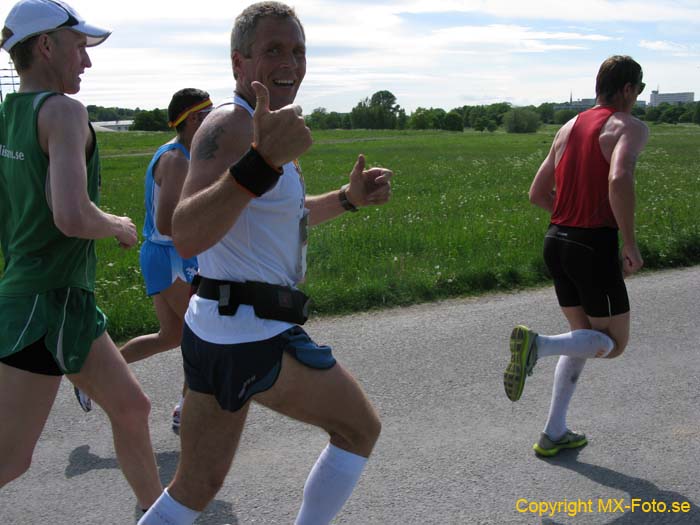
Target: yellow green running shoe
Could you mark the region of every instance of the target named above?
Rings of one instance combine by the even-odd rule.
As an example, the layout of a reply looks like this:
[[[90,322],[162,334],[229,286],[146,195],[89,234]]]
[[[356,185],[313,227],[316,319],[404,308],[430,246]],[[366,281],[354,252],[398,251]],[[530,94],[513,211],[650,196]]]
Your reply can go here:
[[[541,456],[550,457],[556,455],[560,450],[577,448],[585,446],[588,442],[586,436],[569,430],[557,441],[552,441],[546,433],[542,432],[538,443],[534,444],[533,448],[536,453]]]
[[[522,325],[518,325],[513,330],[510,337],[510,343],[511,359],[504,374],[504,386],[506,394],[510,400],[515,402],[520,399],[524,386],[526,376],[531,375],[534,367],[537,361],[537,350],[535,342],[538,334]]]

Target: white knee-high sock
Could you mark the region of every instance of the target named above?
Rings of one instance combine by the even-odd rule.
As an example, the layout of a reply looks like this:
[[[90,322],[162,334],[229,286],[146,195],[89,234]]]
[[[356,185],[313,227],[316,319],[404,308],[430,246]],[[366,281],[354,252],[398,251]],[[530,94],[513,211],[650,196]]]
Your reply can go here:
[[[198,517],[200,513],[185,506],[173,499],[165,488],[162,494],[138,522],[138,525],[192,525]]]
[[[329,444],[322,452],[310,473],[305,484],[303,501],[294,525],[327,525],[335,517],[351,494],[360,477],[368,458],[351,453]]]
[[[552,396],[548,419],[544,431],[552,440],[557,440],[562,437],[567,430],[566,419],[569,403],[572,397],[576,387],[578,379],[586,363],[586,359],[565,356],[561,356],[556,367],[552,392]]]
[[[587,358],[604,357],[608,355],[614,347],[614,341],[604,333],[595,330],[587,329],[581,329],[563,334],[551,336],[543,335],[537,335],[536,342],[538,357],[543,357],[557,355],[563,355],[578,358]]]

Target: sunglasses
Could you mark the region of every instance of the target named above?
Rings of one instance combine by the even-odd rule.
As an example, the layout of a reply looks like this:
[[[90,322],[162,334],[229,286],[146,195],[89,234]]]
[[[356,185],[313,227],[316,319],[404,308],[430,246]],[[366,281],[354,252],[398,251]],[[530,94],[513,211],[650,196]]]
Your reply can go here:
[[[638,95],[642,93],[644,90],[646,85],[644,82],[640,82],[638,85]]]

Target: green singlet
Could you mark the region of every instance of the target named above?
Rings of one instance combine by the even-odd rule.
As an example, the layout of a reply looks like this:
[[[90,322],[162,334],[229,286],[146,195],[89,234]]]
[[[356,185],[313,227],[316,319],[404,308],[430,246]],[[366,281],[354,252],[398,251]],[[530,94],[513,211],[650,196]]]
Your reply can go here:
[[[96,258],[94,240],[67,237],[56,227],[50,205],[49,160],[38,142],[38,114],[45,101],[52,96],[62,96],[57,92],[9,94],[0,108],[0,240],[5,264],[4,273],[0,279],[0,358],[11,355],[42,338],[63,373],[74,373],[80,370],[94,340],[105,330],[106,318],[95,304],[94,297]],[[90,200],[97,205],[99,199],[100,171],[99,153],[94,132],[90,126],[95,147],[87,160],[87,190]]]

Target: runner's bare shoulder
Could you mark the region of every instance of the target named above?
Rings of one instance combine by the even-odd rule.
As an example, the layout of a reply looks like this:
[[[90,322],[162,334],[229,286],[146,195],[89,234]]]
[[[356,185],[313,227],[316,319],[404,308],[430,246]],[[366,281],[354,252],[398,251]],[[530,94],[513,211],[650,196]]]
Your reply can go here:
[[[41,147],[48,155],[48,138],[59,133],[65,140],[72,137],[85,142],[86,147],[91,141],[88,131],[88,125],[89,119],[87,110],[83,104],[76,100],[66,96],[56,95],[48,98],[44,103],[39,111],[37,118],[38,136]]]
[[[210,161],[218,159],[231,164],[240,158],[247,150],[253,140],[253,123],[252,119],[245,109],[233,104],[227,104],[216,109],[209,114],[197,132],[193,141],[192,150],[192,161],[196,163]]]

